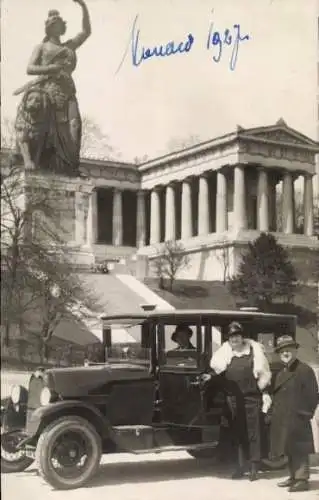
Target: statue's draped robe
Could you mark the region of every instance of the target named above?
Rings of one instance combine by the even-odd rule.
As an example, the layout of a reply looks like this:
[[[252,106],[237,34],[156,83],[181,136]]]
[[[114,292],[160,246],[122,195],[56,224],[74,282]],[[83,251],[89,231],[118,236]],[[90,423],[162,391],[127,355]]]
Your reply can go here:
[[[46,50],[45,43],[42,52],[41,64],[45,65],[52,64],[60,64],[64,70],[54,75],[41,76],[28,84],[17,115],[16,128],[18,134],[29,133],[28,129],[35,129],[31,133],[37,137],[36,144],[36,150],[32,151],[33,160],[38,168],[68,175],[77,175],[79,168],[79,164],[81,141],[81,120],[76,95],[76,89],[71,74],[76,66],[76,55],[69,42],[58,46],[54,50]],[[42,115],[42,124],[26,123],[24,109],[24,105],[29,91],[40,92],[43,98],[44,108]],[[75,133],[71,134],[71,127],[75,129]]]

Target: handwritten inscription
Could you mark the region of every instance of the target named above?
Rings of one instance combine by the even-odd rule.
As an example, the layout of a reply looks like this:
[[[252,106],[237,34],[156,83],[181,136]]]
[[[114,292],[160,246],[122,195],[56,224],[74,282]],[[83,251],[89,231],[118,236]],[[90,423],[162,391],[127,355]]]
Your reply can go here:
[[[213,59],[217,63],[219,63],[223,55],[224,48],[228,46],[232,49],[229,64],[231,70],[233,71],[236,67],[238,56],[239,46],[242,42],[250,40],[250,36],[247,34],[242,37],[241,29],[239,24],[233,24],[233,31],[227,28],[223,33],[218,32],[220,31],[213,30],[213,23],[211,23],[208,34],[206,48],[209,50],[213,49]],[[217,53],[214,52],[215,47],[217,49]]]
[[[151,59],[179,56],[184,56],[191,52],[195,45],[200,45],[200,41],[194,34],[190,32],[183,37],[183,39],[177,40],[170,40],[151,46],[147,45],[142,39],[141,31],[138,26],[138,14],[134,20],[131,31],[129,43],[127,46],[120,64],[117,71],[118,72],[126,58],[129,48],[131,48],[131,62],[134,67],[138,67],[147,61]],[[209,26],[206,41],[206,46],[201,42],[202,47],[208,51],[212,55],[211,60],[216,63],[221,62],[225,52],[228,48],[228,63],[231,71],[235,70],[238,58],[239,48],[242,43],[250,40],[251,36],[248,34],[242,35],[240,24],[234,24],[231,28],[227,28],[220,31],[214,29],[214,24],[212,21]]]

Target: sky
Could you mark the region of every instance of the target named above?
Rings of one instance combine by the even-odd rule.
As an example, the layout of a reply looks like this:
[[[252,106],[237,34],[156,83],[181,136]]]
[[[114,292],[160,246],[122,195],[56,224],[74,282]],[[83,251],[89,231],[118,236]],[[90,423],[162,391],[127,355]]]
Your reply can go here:
[[[239,124],[244,127],[271,125],[281,117],[292,127],[316,140],[317,42],[317,0],[311,0],[150,0],[86,0],[92,23],[92,35],[78,51],[78,64],[74,75],[81,114],[90,117],[109,138],[111,145],[127,161],[146,155],[152,157],[165,153],[171,140],[186,140],[192,136],[205,140],[230,132]],[[67,38],[75,35],[81,28],[81,8],[72,0],[2,0],[2,117],[14,118],[20,98],[12,95],[13,91],[28,81],[26,67],[33,48],[42,41],[44,34],[44,22],[50,9],[57,8],[68,24]],[[192,34],[194,41],[190,52],[145,60],[138,66],[133,65],[130,47],[119,71],[117,69],[132,38],[132,27],[136,15],[139,31],[139,55],[143,47],[153,47],[173,41],[177,44]],[[233,45],[223,47],[222,56],[219,62],[214,62],[213,56],[218,54],[218,46],[207,49],[207,38],[212,21],[214,31],[235,33],[234,24],[239,24],[242,36],[249,34],[250,39],[239,43],[237,63],[234,70],[230,70],[230,58]]]

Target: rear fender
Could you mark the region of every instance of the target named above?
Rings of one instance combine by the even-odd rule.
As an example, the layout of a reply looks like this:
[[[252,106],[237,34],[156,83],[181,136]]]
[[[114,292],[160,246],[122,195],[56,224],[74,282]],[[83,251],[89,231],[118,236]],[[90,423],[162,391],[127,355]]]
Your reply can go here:
[[[64,416],[72,415],[84,418],[92,423],[102,439],[108,438],[112,440],[113,432],[110,424],[106,417],[94,406],[79,400],[70,400],[68,401],[62,401],[54,402],[42,407],[40,407],[33,411],[27,422],[26,433],[28,437],[23,444],[36,440],[44,429],[52,422]]]
[[[27,405],[28,393],[27,389],[23,388],[23,396],[18,404],[14,404],[10,396],[2,400],[1,401],[1,430],[6,433],[8,432],[25,429],[26,424],[27,410]]]

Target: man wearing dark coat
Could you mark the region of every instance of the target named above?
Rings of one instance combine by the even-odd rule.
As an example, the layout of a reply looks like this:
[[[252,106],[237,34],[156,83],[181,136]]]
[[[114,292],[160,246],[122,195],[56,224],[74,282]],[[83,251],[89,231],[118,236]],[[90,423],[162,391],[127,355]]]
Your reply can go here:
[[[318,402],[318,386],[314,371],[306,364],[297,359],[297,350],[299,346],[290,335],[284,335],[278,339],[276,349],[284,366],[275,378],[273,388],[273,398],[271,414],[270,439],[270,451],[273,458],[277,458],[286,455],[288,459],[289,478],[277,485],[281,487],[286,487],[292,492],[307,491],[309,487],[310,468],[309,463],[309,455],[314,452],[313,438],[311,424]]]

